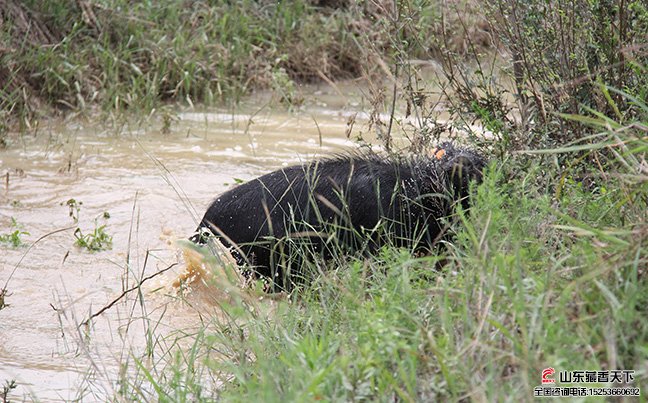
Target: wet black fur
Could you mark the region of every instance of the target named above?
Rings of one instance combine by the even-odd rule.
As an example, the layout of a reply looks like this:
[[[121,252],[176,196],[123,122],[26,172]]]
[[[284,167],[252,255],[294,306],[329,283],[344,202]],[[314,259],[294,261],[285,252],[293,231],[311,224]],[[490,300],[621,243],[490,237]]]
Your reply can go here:
[[[388,242],[415,250],[430,249],[444,234],[440,219],[451,214],[454,204],[459,200],[467,209],[469,184],[471,180],[481,181],[485,159],[476,152],[445,143],[440,146],[445,153],[441,158],[427,157],[394,160],[373,154],[353,154],[318,160],[301,165],[284,168],[254,179],[220,195],[207,210],[192,241],[201,243],[200,231],[207,229],[218,236],[225,245],[232,248],[235,257],[241,264],[248,263],[258,275],[274,279],[275,286],[280,289],[289,286],[288,277],[292,280],[298,274],[305,250],[328,259],[335,252],[371,252]]]

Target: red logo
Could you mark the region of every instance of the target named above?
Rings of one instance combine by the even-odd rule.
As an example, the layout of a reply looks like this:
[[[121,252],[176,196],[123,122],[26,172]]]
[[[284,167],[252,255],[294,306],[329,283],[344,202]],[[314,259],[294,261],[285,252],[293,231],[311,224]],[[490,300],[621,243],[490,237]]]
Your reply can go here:
[[[547,368],[542,371],[542,384],[546,384],[555,383],[554,379],[548,378],[551,376],[555,373],[555,369],[552,367],[548,368]]]

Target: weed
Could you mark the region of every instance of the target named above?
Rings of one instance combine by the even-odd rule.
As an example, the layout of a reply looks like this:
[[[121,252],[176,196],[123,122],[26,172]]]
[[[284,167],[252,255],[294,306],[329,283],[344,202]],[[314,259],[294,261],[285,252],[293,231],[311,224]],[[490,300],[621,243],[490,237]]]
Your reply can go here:
[[[5,111],[0,109],[0,150],[5,149],[9,145],[8,134],[7,117],[8,113]]]
[[[588,127],[559,117],[563,113],[581,115],[591,109],[623,120],[637,116],[638,108],[618,94],[602,91],[601,82],[633,95],[645,94],[648,87],[646,69],[648,58],[644,43],[648,32],[648,11],[642,1],[627,1],[611,7],[607,2],[573,0],[565,2],[547,1],[514,1],[490,0],[485,3],[491,31],[509,57],[503,59],[496,55],[486,58],[472,51],[470,63],[465,62],[443,44],[448,38],[444,37],[440,45],[444,76],[452,91],[445,92],[459,121],[464,121],[469,117],[478,122],[502,140],[497,146],[504,149],[541,148],[556,148],[590,134]]]
[[[83,203],[72,198],[63,203],[62,201],[61,205],[65,205],[68,207],[69,211],[69,217],[71,217],[75,223],[78,223],[80,210]]]
[[[17,387],[15,380],[10,380],[12,381],[5,381],[5,383],[3,386],[2,391],[0,394],[0,398],[2,399],[2,403],[9,403],[10,401],[8,398],[9,392]]]
[[[11,294],[9,294],[7,289],[3,287],[4,288],[0,289],[0,310],[4,309],[4,308],[9,306],[10,305],[6,303],[6,297],[7,297]]]
[[[98,251],[112,249],[112,236],[106,232],[106,224],[98,225],[99,217],[94,220],[94,230],[90,233],[84,234],[78,226],[74,232],[75,239],[76,237],[75,245],[82,248],[85,248],[90,251]],[[101,217],[105,221],[111,217],[108,212],[104,212]]]
[[[106,224],[99,225],[99,219],[106,221],[110,218],[110,214],[108,212],[104,212],[94,220],[94,228],[92,232],[84,234],[81,228],[77,227],[74,232],[74,237],[76,238],[75,245],[82,248],[85,248],[90,251],[97,251],[111,249],[112,247],[112,237],[106,231]],[[75,224],[79,223],[80,212],[83,202],[77,200],[72,198],[60,204],[67,206],[69,215],[73,220]]]
[[[171,134],[171,127],[173,123],[179,120],[178,116],[173,111],[168,108],[162,108],[162,121],[161,134]]]
[[[28,232],[21,230],[19,225],[13,216],[11,219],[11,227],[14,231],[4,234],[0,234],[0,244],[5,244],[15,248],[22,246],[24,243],[21,236],[27,236],[31,235]]]
[[[298,94],[294,81],[290,79],[289,75],[286,72],[285,68],[280,67],[272,70],[272,87],[275,93],[279,95],[280,102],[291,107],[299,107],[304,101],[303,97]]]

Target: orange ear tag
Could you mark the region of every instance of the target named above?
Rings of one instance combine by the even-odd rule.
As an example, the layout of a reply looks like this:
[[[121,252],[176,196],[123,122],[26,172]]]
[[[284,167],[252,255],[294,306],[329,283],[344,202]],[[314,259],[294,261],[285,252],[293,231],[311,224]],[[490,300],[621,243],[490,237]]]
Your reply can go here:
[[[446,151],[443,149],[437,149],[434,154],[437,159],[437,160],[441,160],[444,155],[445,155]]]

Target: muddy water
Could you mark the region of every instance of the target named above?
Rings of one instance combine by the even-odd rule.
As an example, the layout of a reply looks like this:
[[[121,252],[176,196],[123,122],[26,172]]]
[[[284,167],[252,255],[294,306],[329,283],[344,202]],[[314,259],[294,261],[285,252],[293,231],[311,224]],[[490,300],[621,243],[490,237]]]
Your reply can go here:
[[[117,375],[123,362],[134,368],[132,357],[142,357],[148,336],[169,345],[177,331],[188,334],[217,308],[209,298],[187,295],[183,303],[171,285],[183,272],[182,264],[147,282],[141,300],[134,292],[95,319],[89,329],[77,325],[142,279],[179,261],[179,254],[171,241],[189,236],[210,201],[238,180],[246,180],[282,166],[355,147],[345,136],[347,117],[365,107],[349,98],[330,97],[325,91],[311,96],[308,107],[297,114],[268,109],[265,99],[255,100],[237,110],[179,110],[168,134],[161,133],[161,123],[141,126],[129,122],[119,129],[101,127],[87,122],[60,123],[42,131],[36,139],[27,138],[0,153],[0,171],[3,181],[0,198],[0,234],[10,233],[12,217],[29,235],[22,236],[25,246],[16,248],[0,245],[0,286],[7,284],[6,306],[0,312],[0,382],[15,380],[19,386],[8,394],[15,400],[64,401],[81,398],[85,401],[102,400],[115,396]],[[78,227],[85,233],[93,231],[97,217],[99,225],[107,222],[106,232],[114,237],[111,250],[89,252],[74,245],[74,229]],[[70,215],[66,202],[72,198],[80,203],[77,224]],[[111,215],[107,221],[100,217],[105,211]]]

